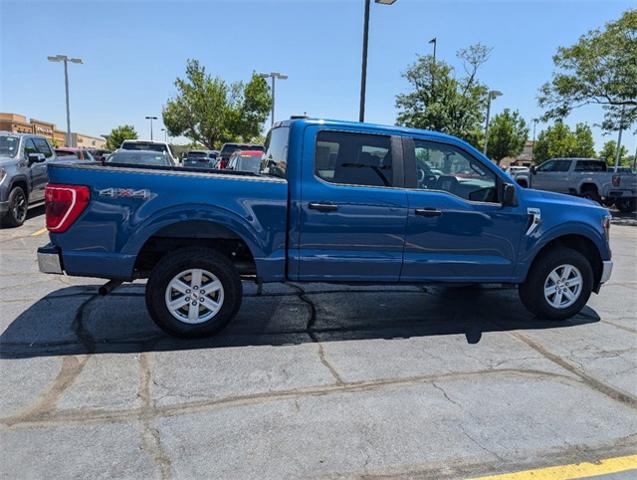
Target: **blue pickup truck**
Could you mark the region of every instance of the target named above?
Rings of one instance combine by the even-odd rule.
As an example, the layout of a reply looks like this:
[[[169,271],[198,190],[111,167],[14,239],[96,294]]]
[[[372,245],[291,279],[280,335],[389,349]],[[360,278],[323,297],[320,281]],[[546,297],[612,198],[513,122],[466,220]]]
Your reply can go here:
[[[268,134],[260,173],[143,166],[60,165],[51,167],[46,195],[46,220],[51,242],[37,251],[41,272],[110,279],[109,284],[146,277],[146,303],[153,320],[165,331],[184,338],[213,335],[232,319],[242,303],[242,277],[260,282],[408,283],[493,283],[518,285],[522,303],[537,316],[561,321],[577,313],[610,276],[612,268],[609,234],[610,218],[608,210],[587,199],[522,188],[472,146],[452,136],[421,130],[347,122],[298,118],[278,123]]]

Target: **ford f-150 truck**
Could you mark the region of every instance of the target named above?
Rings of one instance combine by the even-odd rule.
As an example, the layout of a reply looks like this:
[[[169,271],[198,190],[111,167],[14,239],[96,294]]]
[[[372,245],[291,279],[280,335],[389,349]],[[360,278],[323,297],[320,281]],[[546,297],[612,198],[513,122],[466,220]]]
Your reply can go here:
[[[49,172],[51,182],[46,191],[46,217],[51,243],[38,250],[38,263],[42,272],[110,279],[107,285],[146,277],[146,303],[152,318],[161,328],[174,335],[192,337],[214,334],[235,316],[242,301],[242,276],[261,282],[425,283],[436,282],[516,284],[525,307],[540,317],[561,320],[576,314],[610,276],[612,268],[609,234],[610,216],[606,209],[586,199],[522,188],[471,145],[448,135],[414,129],[304,118],[280,122],[269,132],[260,173],[206,170],[171,167],[106,167],[97,165],[55,166]]]
[[[533,167],[525,172],[514,173],[514,177],[519,184],[525,187],[581,196],[609,206],[615,204],[619,211],[626,213],[634,212],[636,208],[637,188],[637,175],[631,172],[615,172],[610,170],[604,160],[581,158],[557,158],[547,160],[537,167]]]

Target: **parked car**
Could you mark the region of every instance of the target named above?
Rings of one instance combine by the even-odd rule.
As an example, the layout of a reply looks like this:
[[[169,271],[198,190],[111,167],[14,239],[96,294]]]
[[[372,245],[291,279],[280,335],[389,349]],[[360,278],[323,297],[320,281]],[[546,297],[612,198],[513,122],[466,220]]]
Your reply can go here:
[[[609,245],[610,216],[608,210],[587,200],[571,196],[522,188],[475,148],[455,137],[428,131],[331,120],[294,119],[278,123],[268,134],[261,173],[216,171],[195,173],[186,170],[143,167],[123,170],[92,165],[59,165],[50,169],[51,184],[47,188],[47,224],[52,242],[37,251],[41,272],[110,279],[103,289],[104,293],[123,281],[146,277],[146,303],[153,321],[169,333],[187,338],[215,334],[236,315],[242,301],[242,276],[260,282],[333,282],[390,284],[451,283],[493,283],[518,285],[522,303],[541,319],[563,320],[576,314],[610,276],[613,265]],[[440,175],[432,173],[432,165],[444,172]]]
[[[0,132],[0,223],[4,226],[16,227],[22,225],[26,218],[29,207],[42,203],[44,199],[45,187],[48,181],[47,170],[47,165],[57,159],[55,152],[47,139],[43,136],[30,134],[17,134],[6,132]]]
[[[88,149],[92,156],[94,157],[95,161],[102,162],[104,162],[110,153],[113,153],[109,150],[103,149]]]
[[[107,160],[104,163],[104,165],[114,164],[127,165],[136,165],[167,166],[175,166],[174,160],[164,152],[161,152],[149,150],[118,150],[108,156]]]
[[[513,176],[524,173],[528,174],[530,170],[530,167],[524,166],[511,165],[506,170],[509,175]]]
[[[252,144],[230,143],[225,143],[222,147],[217,161],[216,168],[221,169],[226,168],[231,155],[238,150],[258,150],[262,152],[264,151],[263,145]]]
[[[174,156],[171,148],[169,144],[165,142],[150,141],[134,140],[125,140],[121,145],[120,149],[127,150],[149,150],[159,152],[163,152],[168,155],[174,164],[178,163],[176,158]]]
[[[229,160],[227,167],[228,170],[245,171],[256,173],[259,173],[261,165],[261,160],[263,156],[263,151],[257,150],[238,150],[233,153]]]
[[[182,164],[184,167],[201,168],[214,168],[219,151],[213,151],[200,150],[192,150],[187,152],[184,156],[182,160]]]
[[[58,157],[75,157],[80,160],[92,161],[96,161],[95,157],[92,154],[88,149],[79,148],[71,147],[59,147],[55,148],[55,152]]]
[[[515,173],[514,177],[518,184],[526,187],[580,196],[608,206],[615,205],[621,212],[634,212],[636,208],[637,186],[637,175],[633,173],[616,173],[608,170],[607,163],[603,160],[584,158],[555,158],[546,161],[537,167],[532,167],[528,173]]]

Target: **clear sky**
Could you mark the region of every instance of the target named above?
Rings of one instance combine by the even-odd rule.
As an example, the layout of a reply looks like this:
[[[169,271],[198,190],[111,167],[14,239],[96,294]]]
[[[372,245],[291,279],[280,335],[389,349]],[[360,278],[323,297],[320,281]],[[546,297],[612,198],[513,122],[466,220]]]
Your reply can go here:
[[[184,73],[186,58],[198,58],[210,72],[229,81],[247,80],[253,71],[280,71],[288,74],[290,79],[277,83],[277,120],[305,112],[312,116],[357,120],[362,36],[363,0],[227,1],[51,1],[45,2],[0,0],[0,110],[54,122],[63,130],[65,123],[63,65],[46,61],[47,55],[66,54],[83,58],[85,65],[70,65],[72,130],[97,136],[122,123],[134,124],[142,139],[150,137],[146,114],[161,117],[161,108],[174,91],[174,78]],[[438,37],[437,57],[456,65],[456,51],[478,41],[494,48],[491,57],[478,75],[489,87],[505,93],[493,103],[494,114],[506,107],[519,110],[527,121],[542,114],[536,103],[538,88],[550,78],[553,66],[551,58],[558,46],[573,44],[582,33],[617,18],[636,3],[621,1],[460,1],[398,0],[392,7],[372,3],[371,10],[366,121],[393,124],[396,118],[395,95],[409,88],[401,74],[418,53],[430,53],[429,38]],[[600,107],[586,107],[569,116],[567,124],[585,121],[592,125],[603,119]],[[624,142],[634,153],[637,139],[627,131]],[[597,147],[617,134],[603,137],[599,129],[594,129]],[[162,125],[160,120],[155,128],[156,139]]]

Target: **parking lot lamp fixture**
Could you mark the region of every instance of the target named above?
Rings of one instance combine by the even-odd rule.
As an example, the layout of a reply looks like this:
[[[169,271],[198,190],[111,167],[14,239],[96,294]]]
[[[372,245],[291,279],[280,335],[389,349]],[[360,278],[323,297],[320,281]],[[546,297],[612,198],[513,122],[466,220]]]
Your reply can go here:
[[[150,120],[150,140],[153,141],[153,120],[157,120],[158,117],[154,116],[146,116],[145,119]]]
[[[271,81],[272,102],[271,111],[271,127],[274,123],[275,107],[275,83],[276,79],[285,80],[289,77],[288,76],[279,72],[272,72],[268,73],[262,73],[258,75],[265,79],[270,77]]]
[[[68,62],[79,64],[83,63],[82,59],[78,58],[72,58],[65,55],[57,55],[53,56],[48,56],[47,59],[52,62],[63,62],[64,64],[65,85],[66,103],[66,117],[67,125],[66,142],[66,146],[72,147],[72,138],[70,122],[69,90],[68,71]]]
[[[497,90],[492,90],[488,92],[488,99],[486,116],[485,131],[485,136],[483,150],[484,155],[488,154],[487,153],[488,139],[489,129],[490,111],[491,101],[501,95],[503,93]]]
[[[367,66],[368,37],[369,31],[369,22],[370,0],[365,0],[364,17],[363,37],[362,60],[361,76],[360,95],[359,118],[360,123],[364,121],[365,111],[366,80]],[[393,5],[397,0],[375,0],[375,3],[386,5]]]

